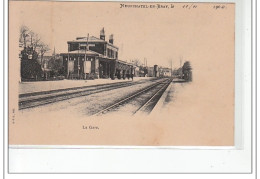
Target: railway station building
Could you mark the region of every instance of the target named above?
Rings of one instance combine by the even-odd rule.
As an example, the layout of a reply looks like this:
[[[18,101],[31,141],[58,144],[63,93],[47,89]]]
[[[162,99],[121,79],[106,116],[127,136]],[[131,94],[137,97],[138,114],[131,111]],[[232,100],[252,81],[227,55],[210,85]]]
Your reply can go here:
[[[77,37],[76,40],[69,41],[67,42],[68,46],[68,52],[63,53],[59,54],[63,57],[63,64],[67,78],[72,79],[86,79],[105,78],[109,78],[113,79],[117,77],[118,78],[125,78],[134,73],[134,66],[131,64],[118,59],[118,55],[119,49],[118,47],[114,45],[114,41],[113,34],[110,35],[108,41],[106,41],[105,31],[104,28],[100,31],[100,37],[98,38],[94,36],[82,37]]]

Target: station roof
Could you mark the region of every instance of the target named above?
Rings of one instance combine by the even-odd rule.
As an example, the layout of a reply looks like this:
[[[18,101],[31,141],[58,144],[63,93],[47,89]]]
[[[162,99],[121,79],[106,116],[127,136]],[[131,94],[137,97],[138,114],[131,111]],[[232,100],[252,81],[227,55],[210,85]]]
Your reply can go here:
[[[66,43],[88,43],[86,42],[92,43],[90,42],[97,43],[106,43],[116,48],[119,48],[117,47],[113,44],[109,43],[109,42],[102,39],[98,38],[94,36],[90,36],[87,40],[87,37],[79,37],[75,40],[69,41]]]
[[[127,65],[134,66],[132,63],[129,63],[125,61],[121,60],[117,60],[117,62]]]
[[[100,54],[96,52],[89,50],[85,51],[87,50],[82,49],[78,50],[71,51],[68,53],[69,52],[63,53],[60,54],[62,55],[66,55],[71,54],[75,55],[79,54],[82,55],[83,53],[83,55],[87,54],[85,55],[99,56]]]

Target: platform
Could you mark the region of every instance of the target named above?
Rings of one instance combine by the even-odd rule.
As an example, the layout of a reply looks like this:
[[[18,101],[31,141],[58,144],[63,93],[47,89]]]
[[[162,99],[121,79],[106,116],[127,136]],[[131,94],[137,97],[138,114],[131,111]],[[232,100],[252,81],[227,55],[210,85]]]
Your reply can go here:
[[[21,82],[19,85],[19,94],[31,93],[36,92],[46,91],[62,89],[78,87],[96,85],[103,84],[114,83],[123,82],[132,81],[131,77],[130,79],[117,79],[113,80],[109,79],[105,79],[85,80],[67,80],[67,79],[56,81],[47,81]],[[147,79],[148,80],[154,77],[134,77],[133,81],[138,81]]]

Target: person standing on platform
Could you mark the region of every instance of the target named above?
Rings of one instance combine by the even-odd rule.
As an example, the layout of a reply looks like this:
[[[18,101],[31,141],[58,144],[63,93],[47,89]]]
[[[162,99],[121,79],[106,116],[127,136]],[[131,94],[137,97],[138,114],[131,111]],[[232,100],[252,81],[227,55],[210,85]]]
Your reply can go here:
[[[130,76],[133,82],[134,73],[134,70],[132,66],[131,68],[131,72]]]

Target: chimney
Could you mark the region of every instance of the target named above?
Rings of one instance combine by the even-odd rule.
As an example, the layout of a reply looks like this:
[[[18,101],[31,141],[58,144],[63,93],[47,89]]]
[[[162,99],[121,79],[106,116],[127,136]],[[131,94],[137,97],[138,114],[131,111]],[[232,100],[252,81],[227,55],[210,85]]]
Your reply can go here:
[[[105,40],[105,35],[104,26],[100,32],[100,39]]]
[[[76,37],[76,40],[81,40],[87,38],[85,37]]]
[[[113,35],[112,33],[109,37],[109,43],[113,44],[113,39],[114,41],[113,36]]]

